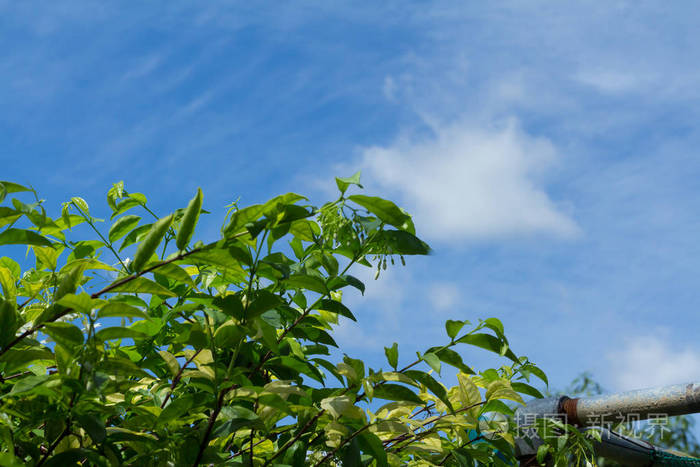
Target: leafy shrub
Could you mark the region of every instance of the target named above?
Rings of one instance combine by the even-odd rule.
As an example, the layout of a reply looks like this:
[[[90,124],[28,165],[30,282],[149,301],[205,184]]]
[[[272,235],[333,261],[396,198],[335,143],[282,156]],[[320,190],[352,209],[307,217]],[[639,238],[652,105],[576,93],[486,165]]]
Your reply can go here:
[[[446,343],[420,352],[414,360],[401,358],[396,343],[386,349],[387,368],[373,370],[360,360],[341,355],[332,334],[340,318],[357,319],[342,301],[342,291],[349,287],[364,291],[365,285],[350,273],[357,267],[376,267],[377,273],[407,256],[428,254],[429,246],[417,237],[411,217],[389,200],[357,194],[347,195],[348,187],[361,185],[358,176],[337,180],[340,198],[316,208],[304,197],[290,192],[254,206],[229,205],[218,240],[208,243],[192,240],[204,202],[199,190],[187,206],[160,218],[151,211],[143,194],[127,192],[121,181],[108,191],[111,225],[102,229],[84,199],[74,196],[53,219],[33,190],[11,182],[0,183],[0,245],[27,245],[32,255],[18,262],[9,257],[0,258],[0,283],[4,292],[0,305],[0,465],[294,465],[463,465],[484,464],[507,465],[513,462],[513,428],[509,419],[522,394],[541,397],[527,382],[532,374],[546,382],[545,373],[510,349],[501,323],[493,318],[477,322],[446,321]],[[459,353],[465,344],[501,354],[504,366],[475,372]],[[444,365],[456,372],[456,387],[446,387],[440,375]],[[33,194],[36,199],[28,204],[19,199]]]

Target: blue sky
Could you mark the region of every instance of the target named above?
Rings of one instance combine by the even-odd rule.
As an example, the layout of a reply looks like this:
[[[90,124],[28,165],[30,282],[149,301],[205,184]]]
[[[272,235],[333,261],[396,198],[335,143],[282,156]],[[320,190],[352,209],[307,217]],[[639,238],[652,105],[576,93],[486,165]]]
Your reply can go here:
[[[104,195],[113,182],[124,179],[129,190],[145,192],[159,212],[185,205],[199,185],[204,189],[206,209],[218,214],[204,221],[199,237],[214,239],[227,202],[255,203],[290,189],[307,194],[320,203],[332,194],[334,178],[362,170],[366,192],[394,199],[415,215],[418,231],[435,248],[434,256],[413,259],[371,283],[366,297],[347,297],[360,318],[359,325],[342,324],[339,340],[350,354],[381,364],[384,346],[396,339],[404,356],[442,341],[444,319],[501,318],[516,351],[543,365],[555,387],[563,387],[581,371],[591,370],[607,389],[617,390],[700,379],[700,347],[697,343],[700,264],[700,134],[697,129],[700,89],[698,14],[691,2],[658,3],[646,2],[371,2],[363,5],[335,2],[269,2],[250,7],[241,2],[0,2],[0,104],[2,179],[32,184],[55,210],[71,196],[80,195],[104,214]],[[477,366],[493,362],[486,355],[468,350],[464,358]]]

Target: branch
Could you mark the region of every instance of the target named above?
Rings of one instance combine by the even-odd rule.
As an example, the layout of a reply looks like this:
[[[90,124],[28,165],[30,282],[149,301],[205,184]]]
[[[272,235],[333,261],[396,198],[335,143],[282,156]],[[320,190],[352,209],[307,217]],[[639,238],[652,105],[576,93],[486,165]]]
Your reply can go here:
[[[200,353],[201,349],[195,352],[183,365],[173,379],[170,387],[170,391],[165,398],[160,407],[162,409],[166,404],[169,399],[172,395],[173,392],[181,377],[181,376],[185,369],[199,353]]]
[[[369,428],[372,424],[368,424],[357,430],[347,438],[342,441],[336,448],[327,454],[317,463],[316,463],[314,467],[318,467],[328,460],[330,458],[336,454],[339,450],[361,433],[365,430]]]
[[[285,451],[297,441],[298,441],[305,432],[325,413],[325,409],[321,409],[312,419],[310,419],[307,423],[297,434],[294,438],[290,439],[288,442],[275,452],[276,453],[264,463],[263,466],[264,467],[268,466],[272,461]]]
[[[61,441],[70,433],[70,420],[69,420],[66,427],[63,431],[49,447],[44,455],[36,465],[36,467],[39,467],[45,463],[48,458],[53,452]]]
[[[226,394],[231,390],[239,386],[235,385],[221,391],[217,400],[216,406],[208,418],[208,424],[199,447],[199,448],[193,467],[197,467],[201,461],[204,451],[208,445],[213,426],[223,406],[223,401]]]
[[[487,403],[487,401],[481,401],[457,410],[452,413],[446,413],[439,415],[427,420],[420,425],[417,429],[424,427],[429,424],[433,423],[442,419],[448,416],[457,414]],[[404,434],[397,437],[384,441],[383,444],[386,446],[393,442],[401,442],[409,438],[415,436],[419,436],[416,434],[411,435],[407,434]]]
[[[460,448],[467,446],[479,440],[484,439],[484,435],[480,435],[472,439],[460,446]],[[442,461],[438,464],[436,465],[440,466],[444,465],[447,460],[453,455],[454,451],[455,450],[452,450],[444,457]]]

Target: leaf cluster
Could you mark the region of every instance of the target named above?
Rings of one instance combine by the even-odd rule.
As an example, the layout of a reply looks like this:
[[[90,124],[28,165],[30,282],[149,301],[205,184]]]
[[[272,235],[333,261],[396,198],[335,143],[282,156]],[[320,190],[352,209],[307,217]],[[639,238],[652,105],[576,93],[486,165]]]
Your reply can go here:
[[[75,196],[63,204],[59,217],[49,217],[32,189],[10,182],[0,182],[0,245],[25,245],[33,264],[23,264],[7,256],[0,258],[0,463],[4,465],[256,465],[508,465],[514,461],[512,413],[524,396],[542,397],[528,381],[532,374],[547,383],[541,369],[511,350],[501,322],[493,318],[474,323],[447,320],[445,344],[429,348],[406,361],[395,344],[386,348],[387,369],[370,368],[361,360],[341,355],[332,333],[341,319],[357,319],[341,298],[347,287],[365,291],[365,284],[350,273],[357,267],[374,267],[379,272],[410,255],[427,255],[431,248],[418,238],[410,215],[387,199],[346,193],[350,185],[360,186],[359,175],[338,180],[340,198],[316,208],[303,196],[291,192],[251,206],[231,205],[216,242],[193,241],[204,203],[201,190],[182,208],[160,217],[150,209],[144,194],[127,192],[121,181],[108,190],[109,222],[94,217],[86,200]],[[481,348],[504,357],[503,367],[477,372],[462,359],[466,348]],[[35,194],[35,203],[26,204],[8,194]],[[455,372],[457,384],[449,388],[440,374]]]

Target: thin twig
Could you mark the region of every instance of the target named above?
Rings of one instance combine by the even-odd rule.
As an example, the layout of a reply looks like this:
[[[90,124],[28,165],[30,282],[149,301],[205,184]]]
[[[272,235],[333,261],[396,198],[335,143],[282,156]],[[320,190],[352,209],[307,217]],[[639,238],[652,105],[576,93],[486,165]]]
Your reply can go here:
[[[210,436],[215,422],[223,406],[223,401],[226,395],[229,391],[238,387],[238,385],[234,385],[221,391],[217,400],[216,406],[208,418],[207,426],[201,442],[199,448],[193,467],[197,467],[201,461],[204,451],[208,445]]]
[[[165,406],[167,402],[173,393],[176,386],[180,380],[182,374],[186,368],[199,353],[200,353],[201,349],[195,352],[185,363],[179,370],[175,376],[170,386],[170,392],[166,396],[161,405],[161,410]]]
[[[305,432],[326,412],[322,409],[312,418],[302,428],[295,437],[291,439],[284,445],[273,454],[262,466],[265,467],[268,465],[276,458],[285,451],[297,441],[298,441]]]
[[[328,460],[330,458],[336,454],[339,450],[361,433],[370,427],[373,424],[368,424],[357,430],[353,433],[347,438],[342,441],[337,447],[325,455],[320,461],[316,463],[314,467],[318,467]]]
[[[455,415],[462,412],[469,410],[478,406],[486,404],[487,401],[481,401],[465,407],[463,407],[451,413],[447,413],[435,416],[423,422],[417,429],[424,427],[429,424],[433,423],[451,415]],[[401,442],[413,436],[417,436],[414,434],[404,434],[397,437],[384,441],[383,443],[386,447],[389,443],[396,442]]]
[[[50,446],[44,454],[44,455],[36,465],[36,467],[39,467],[45,463],[48,458],[53,452],[61,441],[70,433],[70,424],[68,421],[66,428],[62,432]]]

